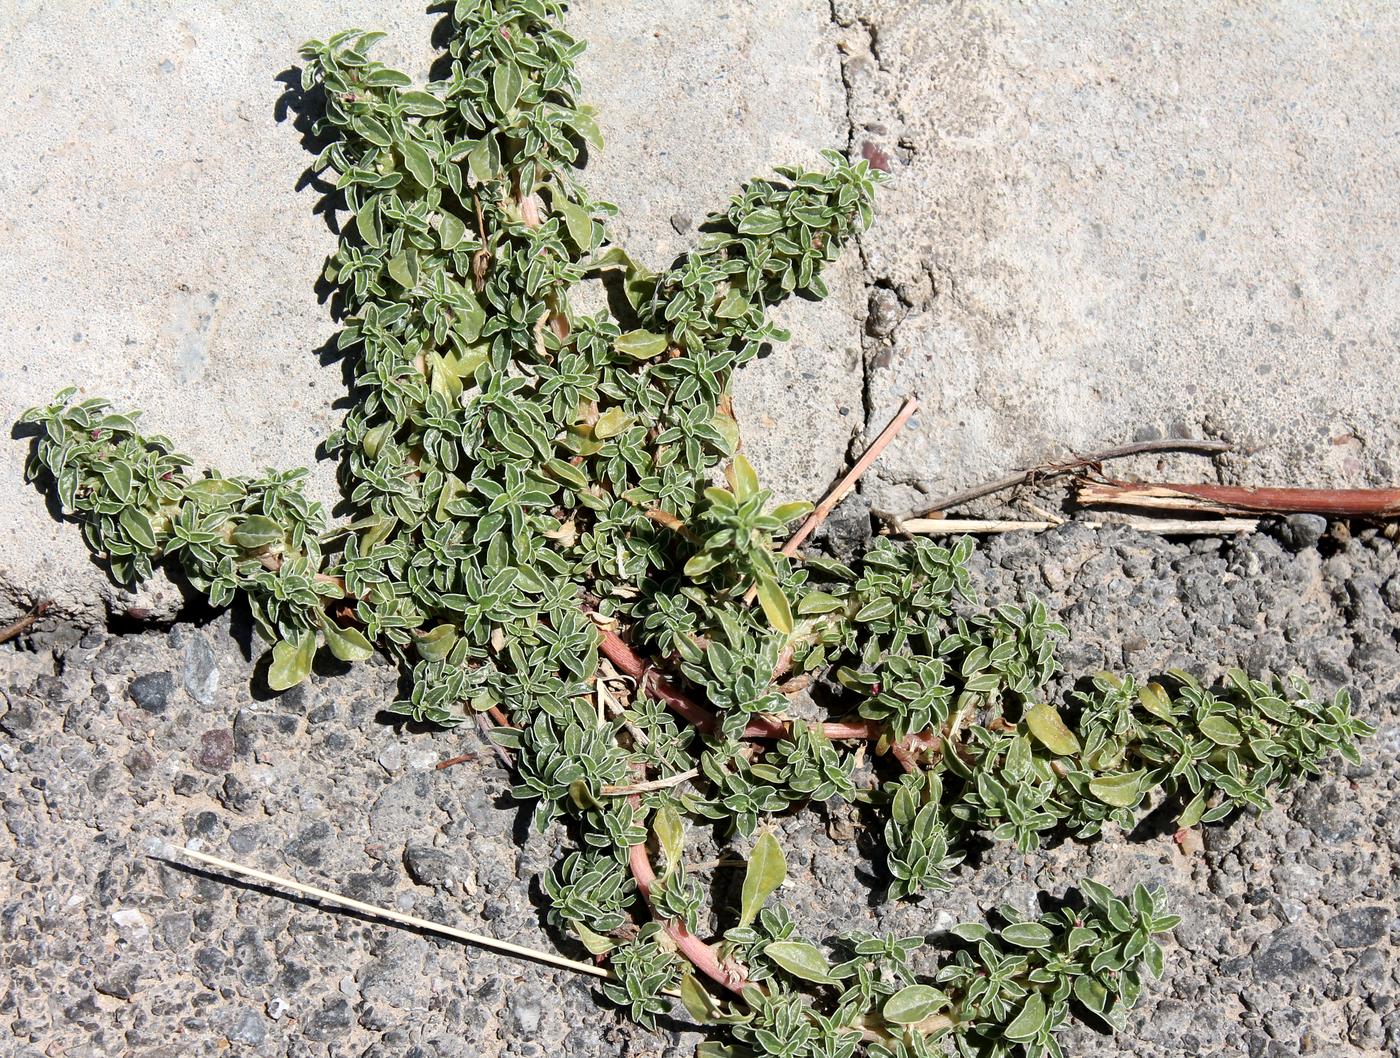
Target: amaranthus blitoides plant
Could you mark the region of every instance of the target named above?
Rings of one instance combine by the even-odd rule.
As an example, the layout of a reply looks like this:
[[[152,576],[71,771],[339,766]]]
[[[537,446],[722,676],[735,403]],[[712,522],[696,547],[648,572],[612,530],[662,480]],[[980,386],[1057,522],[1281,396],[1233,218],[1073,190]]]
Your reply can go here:
[[[693,1018],[716,1027],[707,1055],[913,1058],[946,1038],[961,1055],[1060,1055],[1054,1032],[1075,1009],[1115,1028],[1164,957],[1157,937],[1177,922],[1144,887],[1122,899],[1086,880],[1078,901],[1032,921],[1004,907],[995,926],[967,923],[952,931],[954,950],[931,981],[910,969],[922,938],[849,935],[817,947],[771,898],[787,869],[764,817],[835,796],[883,802],[891,899],[949,888],[969,836],[981,831],[1029,850],[1051,831],[1092,837],[1109,821],[1129,827],[1150,803],[1176,802],[1183,827],[1267,804],[1267,790],[1316,772],[1334,749],[1355,761],[1354,739],[1371,733],[1342,695],[1320,701],[1301,680],[1262,682],[1235,671],[1214,691],[1182,672],[1151,682],[1100,674],[1090,691],[1056,707],[1044,699],[1060,628],[1040,604],[979,609],[967,567],[973,545],[877,542],[856,566],[780,554],[773,542],[809,505],[773,505],[745,457],[727,396],[734,372],[783,335],[766,311],[793,291],[823,297],[822,269],[870,220],[880,173],[828,151],[824,170],[786,169],[746,185],[680,260],[651,272],[608,237],[612,205],[592,199],[577,178],[582,158],[603,146],[591,109],[578,103],[574,41],[555,0],[457,0],[444,79],[423,86],[369,58],[377,34],[350,31],[304,46],[304,86],[324,90],[322,170],[332,173],[348,222],[326,273],[346,301],[340,348],[355,359],[354,406],[328,444],[341,458],[352,517],[333,528],[299,489],[303,471],[248,477],[196,474],[167,438],[138,433],[136,416],[66,392],[25,417],[40,428],[30,475],[50,486],[120,582],[134,584],[164,561],[218,606],[242,599],[272,650],[266,680],[279,691],[307,678],[320,645],[346,662],[383,650],[410,669],[412,690],[394,711],[444,726],[488,713],[540,827],[562,818],[573,846],[544,880],[552,920],[611,966],[604,993],[644,1024],[669,1009],[672,988]],[[685,866],[686,819],[753,843],[740,908],[718,910],[723,936],[703,940],[704,891]],[[831,689],[827,721],[791,719],[782,682],[803,675]],[[575,313],[570,290],[601,273],[617,292],[615,312]],[[867,742],[894,772],[873,789],[856,789],[854,748]],[[632,693],[600,669],[601,658],[634,680]]]

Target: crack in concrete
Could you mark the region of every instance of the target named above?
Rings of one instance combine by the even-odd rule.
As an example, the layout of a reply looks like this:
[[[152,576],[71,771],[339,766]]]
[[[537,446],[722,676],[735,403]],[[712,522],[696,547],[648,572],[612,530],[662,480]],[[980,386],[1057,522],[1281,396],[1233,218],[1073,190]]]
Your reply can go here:
[[[868,435],[872,428],[873,396],[872,358],[871,339],[865,332],[865,322],[862,318],[860,340],[861,390],[863,429],[852,433],[847,457],[853,459],[858,456],[863,436]],[[838,39],[837,45],[838,63],[844,100],[847,131],[846,155],[853,160],[856,150],[856,130],[854,112],[854,94],[845,54]],[[862,293],[868,299],[870,289],[875,281],[864,244],[865,233],[858,233],[853,240],[861,263]],[[830,22],[839,30],[851,28],[851,21],[842,19],[837,7],[837,0],[829,0]],[[857,483],[856,492],[864,491],[864,480]]]

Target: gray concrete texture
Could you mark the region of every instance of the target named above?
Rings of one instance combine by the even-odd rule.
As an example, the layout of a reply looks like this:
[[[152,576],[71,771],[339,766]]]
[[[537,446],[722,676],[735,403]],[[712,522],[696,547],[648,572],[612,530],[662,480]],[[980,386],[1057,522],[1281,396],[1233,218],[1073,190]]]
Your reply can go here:
[[[835,144],[886,158],[893,172],[876,227],[833,271],[831,300],[783,308],[795,340],[743,374],[737,402],[746,438],[767,481],[785,496],[820,494],[848,451],[913,393],[925,406],[864,486],[875,505],[896,509],[1053,452],[1169,432],[1231,436],[1257,451],[1212,467],[1181,463],[1183,471],[1257,483],[1378,483],[1394,473],[1400,234],[1400,11],[1387,5],[1259,7],[1222,15],[1211,5],[1041,5],[594,0],[575,5],[571,27],[591,44],[580,69],[610,145],[587,176],[592,190],[624,208],[616,233],[657,266],[687,245],[695,224],[744,178]],[[307,463],[337,419],[342,377],[314,356],[334,330],[312,287],[335,239],[299,178],[308,160],[279,83],[302,40],[355,24],[389,30],[382,54],[416,74],[426,73],[432,17],[414,3],[309,0],[254,3],[21,3],[0,9],[0,301],[6,308],[0,371],[0,420],[70,384],[147,412],[147,425],[227,473]],[[179,592],[160,580],[134,598],[118,591],[20,474],[28,442],[7,439],[0,462],[0,611],[50,596],[68,616],[171,612]],[[319,467],[313,490],[327,502],[336,497],[330,465]]]

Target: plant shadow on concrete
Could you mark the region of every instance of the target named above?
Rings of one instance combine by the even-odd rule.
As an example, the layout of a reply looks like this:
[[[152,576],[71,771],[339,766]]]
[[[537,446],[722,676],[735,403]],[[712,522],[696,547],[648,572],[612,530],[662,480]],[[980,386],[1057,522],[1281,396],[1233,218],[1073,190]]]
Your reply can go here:
[[[1040,602],[985,607],[972,589],[972,543],[876,542],[850,564],[774,546],[811,505],[773,504],[745,455],[728,396],[733,373],[784,336],[767,311],[789,295],[825,296],[822,269],[870,223],[880,173],[828,151],[824,170],[788,168],[745,185],[672,265],[654,272],[608,237],[615,206],[589,197],[577,166],[602,140],[571,69],[581,46],[562,29],[562,5],[544,0],[459,0],[437,79],[423,87],[369,57],[376,35],[352,30],[305,46],[297,108],[319,90],[325,111],[305,128],[342,241],[323,274],[335,290],[352,404],[326,451],[342,460],[347,518],[335,525],[301,490],[302,470],[241,477],[191,473],[191,460],[105,401],[64,394],[25,417],[40,429],[30,470],[127,585],[170,563],[215,607],[245,601],[255,631],[271,645],[266,679],[273,692],[296,687],[326,655],[348,665],[383,651],[407,677],[393,713],[416,724],[489,723],[535,825],[568,838],[563,856],[539,881],[547,922],[610,967],[603,994],[646,1026],[672,1015],[672,998],[715,1035],[705,1054],[901,1058],[952,1046],[961,1055],[1061,1054],[1057,1033],[1073,1012],[1114,1030],[1166,957],[1158,937],[1179,922],[1144,884],[1120,895],[1090,879],[1039,915],[1002,905],[989,922],[954,925],[947,955],[928,973],[920,937],[849,933],[814,944],[775,894],[789,872],[773,823],[818,802],[878,808],[886,900],[946,893],[979,840],[1037,849],[1045,839],[1094,839],[1107,824],[1129,829],[1165,804],[1183,829],[1267,806],[1269,791],[1321,771],[1334,751],[1356,762],[1355,740],[1371,733],[1344,692],[1322,699],[1302,679],[1255,679],[1236,669],[1214,688],[1179,670],[1146,681],[1102,672],[1056,705],[1046,699],[1064,629]],[[694,863],[697,848],[748,848],[746,870],[705,890]],[[627,312],[577,312],[570,295],[602,273]]]

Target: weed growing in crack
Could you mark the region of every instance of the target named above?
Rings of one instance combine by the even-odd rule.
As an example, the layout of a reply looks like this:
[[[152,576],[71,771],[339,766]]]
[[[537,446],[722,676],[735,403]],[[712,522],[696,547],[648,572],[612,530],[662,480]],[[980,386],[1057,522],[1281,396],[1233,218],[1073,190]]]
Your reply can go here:
[[[1101,674],[1088,692],[1056,708],[1043,699],[1061,629],[1040,604],[979,609],[967,570],[972,544],[876,543],[856,566],[775,551],[774,541],[809,505],[772,505],[745,456],[727,396],[734,372],[783,335],[766,312],[792,292],[823,297],[822,269],[870,222],[879,173],[828,151],[824,170],[785,168],[745,186],[671,268],[650,272],[608,237],[614,206],[592,199],[577,178],[580,159],[602,142],[571,67],[582,46],[562,29],[563,5],[551,0],[460,0],[454,7],[447,78],[421,87],[369,57],[377,34],[349,31],[305,47],[304,85],[324,88],[327,147],[315,165],[333,174],[349,221],[326,271],[348,308],[339,346],[355,360],[354,406],[328,446],[343,458],[351,519],[333,528],[301,491],[302,472],[197,477],[167,438],[138,433],[137,417],[67,392],[25,416],[41,430],[29,474],[52,488],[119,581],[134,585],[167,560],[217,606],[242,598],[271,649],[267,683],[279,691],[308,678],[318,648],[352,663],[382,649],[411,671],[411,692],[393,711],[446,726],[489,713],[517,774],[512,793],[573,843],[543,882],[552,922],[612,968],[603,993],[644,1025],[670,1010],[673,989],[691,1018],[715,1028],[706,1055],[907,1058],[933,1053],[944,1039],[963,1056],[1060,1055],[1055,1033],[1074,1010],[1116,1028],[1164,957],[1158,938],[1178,921],[1146,887],[1121,898],[1087,880],[1076,903],[1029,920],[1010,908],[952,930],[951,951],[932,979],[911,969],[922,938],[851,934],[817,946],[772,898],[787,869],[765,817],[834,796],[886,803],[890,899],[948,889],[969,837],[980,832],[1030,850],[1052,831],[1091,838],[1109,821],[1130,827],[1149,803],[1176,802],[1182,827],[1267,805],[1267,791],[1318,771],[1334,750],[1355,761],[1354,740],[1371,733],[1342,694],[1324,702],[1300,680],[1261,682],[1236,671],[1213,691],[1182,672],[1151,683]],[[740,907],[715,909],[724,933],[705,941],[705,891],[686,867],[685,825],[712,825],[751,848]],[[570,289],[601,273],[618,289],[618,313],[575,314]],[[807,681],[830,691],[827,721],[790,717],[790,689]],[[858,790],[853,777],[858,747],[873,746],[882,781]]]

